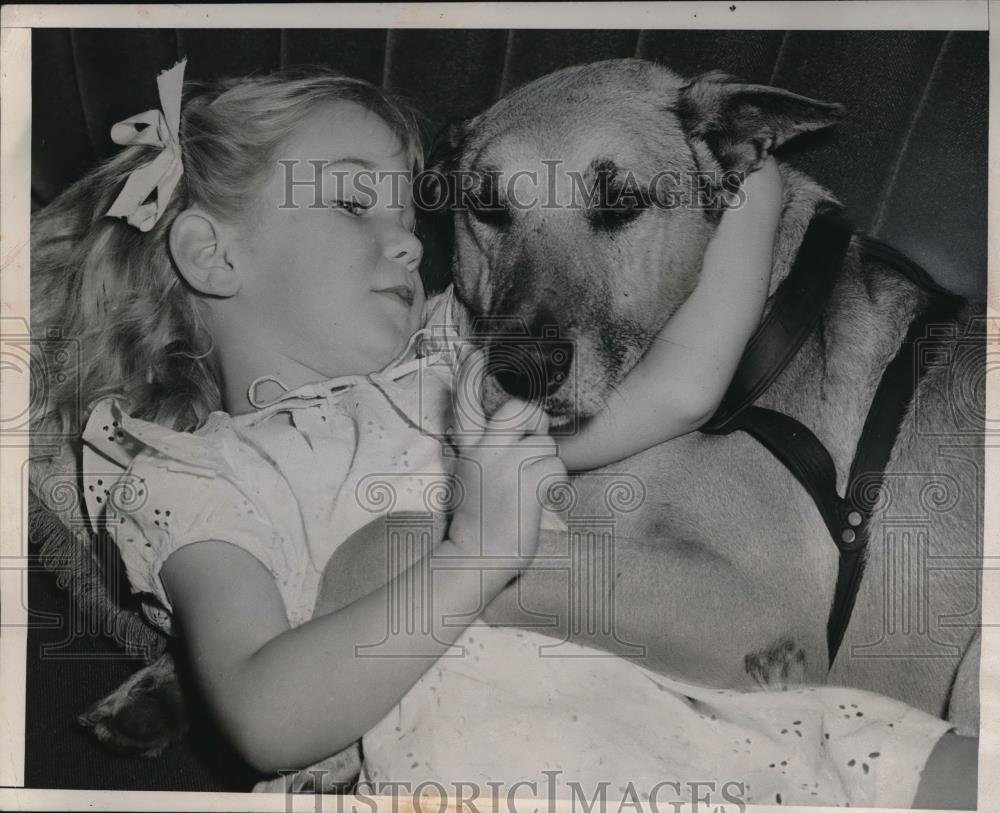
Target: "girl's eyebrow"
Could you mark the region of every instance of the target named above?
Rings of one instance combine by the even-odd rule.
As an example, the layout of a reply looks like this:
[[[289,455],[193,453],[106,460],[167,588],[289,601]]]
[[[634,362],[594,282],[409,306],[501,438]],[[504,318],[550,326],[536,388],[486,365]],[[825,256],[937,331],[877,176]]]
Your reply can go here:
[[[355,164],[367,170],[373,171],[377,170],[377,165],[366,159],[354,157],[346,157],[332,160],[329,165],[348,164]]]

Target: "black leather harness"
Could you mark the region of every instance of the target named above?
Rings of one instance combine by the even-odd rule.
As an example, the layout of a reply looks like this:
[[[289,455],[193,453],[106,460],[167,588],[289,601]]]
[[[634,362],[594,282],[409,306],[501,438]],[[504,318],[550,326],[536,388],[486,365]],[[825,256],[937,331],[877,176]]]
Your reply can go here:
[[[924,270],[890,246],[855,232],[850,222],[837,214],[823,213],[813,217],[788,277],[778,288],[771,308],[750,340],[732,382],[717,411],[700,431],[723,436],[742,429],[761,443],[797,478],[815,503],[839,552],[838,576],[827,631],[829,662],[832,667],[849,622],[863,575],[872,513],[896,437],[927,365],[928,352],[916,353],[917,342],[931,336],[930,325],[952,322],[964,300],[939,287]],[[877,388],[857,444],[844,495],[837,492],[835,465],[828,451],[811,430],[795,418],[754,404],[786,367],[818,323],[841,270],[843,261],[852,239],[863,257],[887,265],[920,287],[928,295],[925,305],[913,320],[897,354],[886,368]]]

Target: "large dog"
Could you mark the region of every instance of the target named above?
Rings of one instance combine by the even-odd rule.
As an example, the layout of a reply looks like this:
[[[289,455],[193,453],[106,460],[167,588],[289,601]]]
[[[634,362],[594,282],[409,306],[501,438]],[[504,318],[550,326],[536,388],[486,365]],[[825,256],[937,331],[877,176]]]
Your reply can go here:
[[[837,551],[812,499],[774,456],[746,434],[684,436],[574,481],[576,526],[598,534],[543,537],[536,566],[486,610],[488,620],[523,625],[638,658],[647,666],[694,682],[734,687],[833,681],[880,692],[957,721],[965,734],[978,730],[978,628],[981,565],[983,346],[968,328],[975,311],[966,307],[946,329],[954,334],[920,383],[897,436],[873,521],[866,573],[840,654],[830,670],[825,632],[837,575]],[[618,60],[564,69],[525,86],[451,131],[433,158],[434,177],[458,177],[470,205],[437,218],[448,227],[441,244],[468,317],[510,317],[540,349],[542,398],[558,432],[597,412],[697,282],[703,255],[721,215],[720,189],[792,137],[829,125],[842,115],[841,108],[772,88],[742,84],[714,74],[687,81],[663,67],[639,60]],[[815,330],[759,401],[807,424],[830,452],[842,491],[875,389],[927,295],[893,269],[863,259],[852,244]],[[147,753],[156,753],[177,734],[173,727],[148,729],[162,707],[143,698],[177,695],[172,661],[165,655],[92,710],[87,719],[103,739]],[[801,173],[782,165],[785,196],[770,290],[779,290],[815,213],[839,208],[831,193]],[[360,575],[387,572],[380,561],[343,569],[346,559],[384,550],[378,528],[340,549],[328,568],[349,600],[368,589]],[[534,170],[562,205],[512,205],[499,181]],[[530,397],[533,382],[499,362],[483,393],[491,410],[512,393]]]
[[[690,680],[725,686],[831,681],[882,692],[938,715],[951,714],[968,734],[976,730],[982,497],[982,342],[966,337],[972,309],[960,306],[958,322],[940,327],[954,334],[922,381],[897,435],[870,531],[867,568],[844,643],[829,675],[826,632],[838,569],[838,552],[811,498],[774,456],[745,434],[684,436],[575,481],[577,516],[607,518],[608,475],[621,474],[642,494],[641,506],[614,515],[613,573],[594,565],[587,583],[559,568],[534,568],[488,610],[492,619],[539,626],[539,612],[559,619],[550,631],[622,652],[643,652],[647,665]],[[769,87],[745,85],[714,74],[687,81],[663,67],[639,60],[616,60],[563,69],[521,88],[478,116],[453,128],[432,163],[437,172],[457,180],[459,209],[449,221],[455,289],[472,317],[508,317],[539,343],[534,358],[545,368],[540,383],[512,369],[501,339],[492,340],[497,365],[485,388],[486,405],[493,408],[510,394],[542,397],[555,426],[567,426],[598,411],[697,282],[703,254],[722,210],[712,197],[790,138],[834,123],[842,108]],[[884,369],[898,349],[927,295],[896,271],[863,259],[852,243],[815,330],[759,402],[807,424],[831,453],[842,493],[859,436]],[[783,165],[784,206],[776,244],[771,293],[784,281],[813,214],[839,208],[832,195],[803,174]],[[549,536],[541,544],[540,559],[601,562],[607,551]],[[571,611],[582,590],[613,620],[613,632]],[[524,173],[537,173],[540,196],[524,196]],[[675,205],[700,184],[704,206]]]

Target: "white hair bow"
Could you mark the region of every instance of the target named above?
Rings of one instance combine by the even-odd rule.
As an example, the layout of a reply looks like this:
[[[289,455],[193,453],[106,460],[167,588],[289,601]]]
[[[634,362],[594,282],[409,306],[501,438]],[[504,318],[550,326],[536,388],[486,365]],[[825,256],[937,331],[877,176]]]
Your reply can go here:
[[[164,211],[183,171],[179,138],[180,111],[183,76],[186,65],[186,58],[157,76],[157,83],[162,111],[153,109],[116,123],[111,130],[111,139],[118,145],[150,145],[160,147],[162,151],[155,159],[131,172],[122,190],[106,214],[112,217],[124,217],[129,224],[143,232],[151,230]]]

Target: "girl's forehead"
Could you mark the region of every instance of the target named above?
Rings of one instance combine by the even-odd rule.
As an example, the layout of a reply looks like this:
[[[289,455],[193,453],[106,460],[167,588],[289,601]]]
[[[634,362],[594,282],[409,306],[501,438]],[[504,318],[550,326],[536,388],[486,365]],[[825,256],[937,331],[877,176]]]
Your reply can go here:
[[[287,157],[308,161],[312,160],[333,163],[349,162],[373,168],[407,168],[407,152],[401,140],[388,123],[377,114],[354,102],[340,101],[322,105],[304,119],[285,145],[286,149],[294,154]]]

